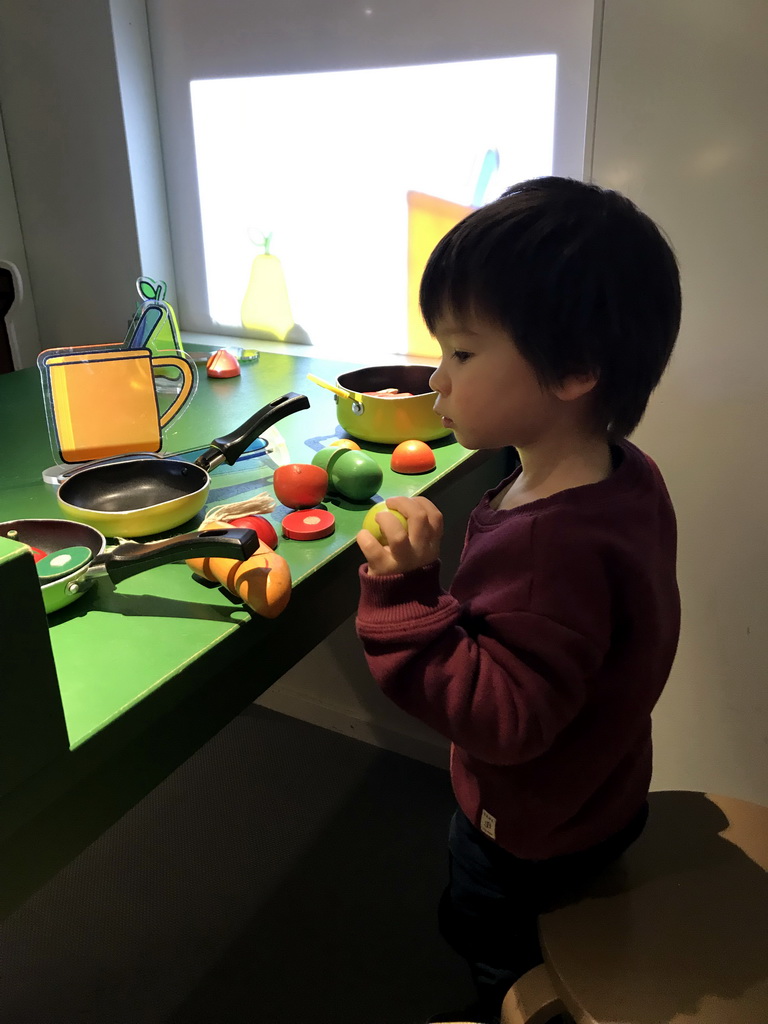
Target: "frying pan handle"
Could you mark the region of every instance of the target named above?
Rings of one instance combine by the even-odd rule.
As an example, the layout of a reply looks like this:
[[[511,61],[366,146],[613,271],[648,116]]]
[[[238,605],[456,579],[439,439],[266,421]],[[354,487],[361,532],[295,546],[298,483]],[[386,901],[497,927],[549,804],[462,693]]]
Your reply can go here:
[[[179,535],[170,539],[146,544],[127,543],[118,546],[111,551],[98,557],[92,564],[102,566],[112,581],[116,583],[157,566],[189,558],[204,557],[221,557],[244,561],[258,550],[260,542],[257,532],[248,529],[233,528],[229,529],[216,529]]]
[[[266,405],[252,416],[236,430],[213,441],[209,449],[196,460],[196,464],[208,472],[225,461],[232,466],[253,441],[257,439],[268,427],[290,414],[310,407],[309,399],[303,394],[289,392],[278,399]]]

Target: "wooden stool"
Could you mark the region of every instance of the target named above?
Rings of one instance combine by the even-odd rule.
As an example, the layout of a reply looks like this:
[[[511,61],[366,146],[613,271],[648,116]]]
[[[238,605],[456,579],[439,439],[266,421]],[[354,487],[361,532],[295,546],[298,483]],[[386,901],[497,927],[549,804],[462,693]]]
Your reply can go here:
[[[543,1024],[560,1011],[569,1013],[578,1024],[768,1024],[768,808],[732,798],[693,792],[670,791],[650,794],[650,818],[642,835],[617,862],[594,882],[582,900],[541,916],[540,934],[545,964],[527,973],[509,992],[503,1005],[502,1024]]]

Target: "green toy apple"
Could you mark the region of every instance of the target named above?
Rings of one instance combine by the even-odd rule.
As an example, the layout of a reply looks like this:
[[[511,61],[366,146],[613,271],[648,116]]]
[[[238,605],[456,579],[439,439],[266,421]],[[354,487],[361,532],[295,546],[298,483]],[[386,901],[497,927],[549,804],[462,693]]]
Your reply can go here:
[[[364,501],[370,499],[379,489],[383,480],[383,473],[376,461],[363,451],[342,450],[340,455],[330,460],[328,464],[328,471],[330,486],[333,490],[353,501]]]
[[[374,504],[366,514],[362,524],[364,529],[367,529],[379,543],[386,544],[386,541],[379,525],[376,521],[376,516],[383,511],[388,511],[394,515],[402,524],[407,531],[407,518],[399,512],[388,507],[385,501]]]

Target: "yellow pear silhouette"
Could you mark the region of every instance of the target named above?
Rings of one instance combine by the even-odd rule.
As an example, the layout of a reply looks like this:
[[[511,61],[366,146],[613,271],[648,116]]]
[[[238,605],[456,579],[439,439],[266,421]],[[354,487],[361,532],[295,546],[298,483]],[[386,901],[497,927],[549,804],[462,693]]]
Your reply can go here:
[[[256,332],[259,336],[275,340],[284,340],[294,324],[284,272],[280,259],[270,252],[271,233],[264,236],[260,244],[265,249],[253,259],[248,283],[241,307],[241,322],[243,327]]]

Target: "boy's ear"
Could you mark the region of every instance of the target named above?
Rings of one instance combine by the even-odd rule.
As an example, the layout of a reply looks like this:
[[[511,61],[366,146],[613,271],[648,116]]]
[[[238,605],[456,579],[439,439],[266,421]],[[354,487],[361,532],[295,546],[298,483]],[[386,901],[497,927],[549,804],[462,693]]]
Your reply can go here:
[[[569,375],[553,388],[554,393],[561,401],[573,401],[587,394],[594,389],[598,381],[598,374],[591,372],[586,373]]]

